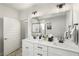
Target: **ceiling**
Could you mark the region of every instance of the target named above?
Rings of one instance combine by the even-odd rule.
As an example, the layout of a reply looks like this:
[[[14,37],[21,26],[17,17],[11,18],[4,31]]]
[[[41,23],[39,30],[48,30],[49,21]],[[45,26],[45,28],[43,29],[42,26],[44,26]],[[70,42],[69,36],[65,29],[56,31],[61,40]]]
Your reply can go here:
[[[34,5],[33,3],[3,3],[0,5],[5,5],[5,6],[14,8],[18,10],[22,10],[30,7]]]
[[[39,6],[43,6],[41,7],[45,6],[43,7],[48,6],[56,6],[58,4],[56,3],[3,3],[0,5],[3,5],[9,7],[14,8],[18,10],[22,10],[33,6],[34,5]]]

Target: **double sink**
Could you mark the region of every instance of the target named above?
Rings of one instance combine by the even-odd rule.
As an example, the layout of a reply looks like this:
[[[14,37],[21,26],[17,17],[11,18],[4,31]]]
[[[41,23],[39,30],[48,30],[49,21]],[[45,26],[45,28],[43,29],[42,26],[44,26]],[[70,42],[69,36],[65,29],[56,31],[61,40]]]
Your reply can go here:
[[[39,43],[40,45],[40,43],[45,45],[57,48],[66,49],[64,50],[69,50],[77,52],[79,52],[79,46],[76,45],[72,40],[66,39],[65,39],[64,43],[59,43],[58,39],[57,38],[53,38],[55,39],[51,42],[47,41],[49,40],[43,39],[34,39],[34,41]]]

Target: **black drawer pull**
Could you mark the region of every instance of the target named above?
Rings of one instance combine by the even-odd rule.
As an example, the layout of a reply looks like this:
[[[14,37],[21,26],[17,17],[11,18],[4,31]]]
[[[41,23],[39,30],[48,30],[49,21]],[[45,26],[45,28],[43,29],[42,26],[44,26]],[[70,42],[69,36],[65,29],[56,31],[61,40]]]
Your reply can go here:
[[[37,55],[41,56],[43,55],[39,53]]]
[[[41,47],[37,47],[41,49],[43,48]]]
[[[24,48],[28,48],[30,47],[26,47]]]

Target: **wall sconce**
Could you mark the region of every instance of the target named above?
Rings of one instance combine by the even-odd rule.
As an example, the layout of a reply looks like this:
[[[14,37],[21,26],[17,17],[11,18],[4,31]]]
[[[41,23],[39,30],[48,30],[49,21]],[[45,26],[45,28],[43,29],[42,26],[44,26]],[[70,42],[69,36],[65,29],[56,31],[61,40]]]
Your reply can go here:
[[[31,13],[35,15],[37,12],[38,11],[34,11]]]

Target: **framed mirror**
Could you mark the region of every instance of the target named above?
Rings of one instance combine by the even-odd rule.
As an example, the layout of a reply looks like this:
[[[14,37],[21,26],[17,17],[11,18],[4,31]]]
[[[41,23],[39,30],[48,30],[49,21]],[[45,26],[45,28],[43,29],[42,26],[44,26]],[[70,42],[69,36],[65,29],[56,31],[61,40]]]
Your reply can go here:
[[[39,28],[40,30],[40,24],[38,23],[32,23],[32,33],[39,33],[40,32]]]
[[[46,25],[46,29],[49,30],[53,29],[52,28],[52,27],[51,23],[47,23]]]

